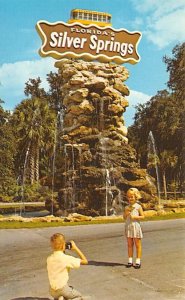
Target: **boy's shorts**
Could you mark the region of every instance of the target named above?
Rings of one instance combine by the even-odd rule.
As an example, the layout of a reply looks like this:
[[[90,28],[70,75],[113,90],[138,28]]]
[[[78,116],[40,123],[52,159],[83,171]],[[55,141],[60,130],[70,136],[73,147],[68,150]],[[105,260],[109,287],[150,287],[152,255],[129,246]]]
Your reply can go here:
[[[51,287],[50,289],[50,293],[51,295],[54,299],[58,299],[61,295],[62,297],[63,295],[64,299],[70,299],[81,300],[83,299],[81,293],[73,288],[72,286],[66,285],[61,289],[55,290],[54,291]]]

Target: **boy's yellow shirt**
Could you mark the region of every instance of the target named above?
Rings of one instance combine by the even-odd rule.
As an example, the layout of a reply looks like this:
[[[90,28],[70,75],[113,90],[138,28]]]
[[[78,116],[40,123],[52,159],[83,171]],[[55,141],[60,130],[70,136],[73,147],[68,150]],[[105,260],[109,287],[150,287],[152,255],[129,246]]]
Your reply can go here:
[[[47,259],[47,265],[48,277],[50,285],[51,288],[55,290],[62,289],[67,283],[69,279],[69,269],[76,269],[80,267],[81,259],[79,258],[74,257],[70,255],[66,255],[63,251],[54,251]]]

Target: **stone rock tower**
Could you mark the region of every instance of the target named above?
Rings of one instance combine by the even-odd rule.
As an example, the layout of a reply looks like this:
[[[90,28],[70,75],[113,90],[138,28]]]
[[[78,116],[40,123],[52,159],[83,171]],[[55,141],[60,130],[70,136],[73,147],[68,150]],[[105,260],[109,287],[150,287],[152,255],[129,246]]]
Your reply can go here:
[[[57,171],[57,176],[58,196],[54,204],[54,213],[66,214],[70,212],[77,212],[87,214],[98,213],[104,215],[115,213],[121,213],[125,198],[125,193],[128,188],[133,187],[137,187],[141,192],[143,197],[142,202],[155,201],[151,195],[156,192],[154,186],[152,186],[145,169],[140,169],[136,162],[135,151],[128,143],[127,132],[123,115],[128,105],[128,100],[124,97],[129,95],[129,89],[124,83],[129,76],[127,69],[123,66],[108,63],[86,62],[79,60],[70,60],[64,59],[55,63],[63,82],[61,86],[63,97],[62,102],[65,109],[65,113],[63,113],[63,123],[62,134],[60,135],[61,153],[62,161],[60,171]],[[46,205],[51,209],[51,203],[49,200]]]

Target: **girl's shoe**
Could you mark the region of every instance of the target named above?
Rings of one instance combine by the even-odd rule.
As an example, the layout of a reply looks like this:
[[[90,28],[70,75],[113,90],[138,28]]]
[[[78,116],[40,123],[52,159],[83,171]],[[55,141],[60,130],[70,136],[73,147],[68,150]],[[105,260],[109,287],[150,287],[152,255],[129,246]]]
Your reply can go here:
[[[127,263],[126,268],[129,268],[133,266],[133,263]]]
[[[136,269],[140,269],[141,268],[141,264],[137,264],[133,267]]]

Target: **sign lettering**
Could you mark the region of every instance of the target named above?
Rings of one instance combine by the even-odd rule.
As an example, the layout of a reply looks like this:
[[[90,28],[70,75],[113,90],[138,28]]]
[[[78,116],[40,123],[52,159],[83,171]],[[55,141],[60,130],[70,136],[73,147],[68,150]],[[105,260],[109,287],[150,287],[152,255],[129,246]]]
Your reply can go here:
[[[134,64],[138,62],[140,58],[137,52],[137,46],[141,37],[141,32],[129,32],[124,29],[114,29],[108,26],[102,28],[96,25],[90,25],[86,26],[79,23],[68,24],[63,22],[50,23],[46,21],[39,21],[36,26],[36,28],[42,40],[42,45],[40,51],[40,55],[45,57],[50,56],[57,59],[66,58],[81,58],[85,60],[98,60],[102,62],[108,62],[112,61],[118,64],[126,62]]]

